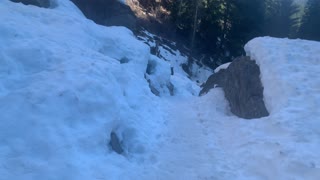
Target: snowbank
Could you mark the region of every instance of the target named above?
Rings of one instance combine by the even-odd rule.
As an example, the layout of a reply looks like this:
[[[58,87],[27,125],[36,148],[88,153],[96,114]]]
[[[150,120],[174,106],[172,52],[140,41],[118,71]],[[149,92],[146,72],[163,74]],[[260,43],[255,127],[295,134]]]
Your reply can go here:
[[[40,8],[7,1],[0,1],[0,120],[0,174],[3,179],[126,179],[148,174],[144,172],[143,166],[154,163],[154,154],[162,140],[161,134],[165,132],[164,123],[164,114],[157,98],[151,93],[147,82],[144,77],[148,62],[150,58],[149,47],[136,39],[128,29],[121,27],[105,27],[99,26],[88,20],[81,13],[70,1],[56,0],[56,7],[49,9]],[[108,146],[111,131],[116,132],[120,138],[125,152],[123,156],[111,151]]]
[[[257,63],[260,67],[261,71],[261,78],[265,89],[264,94],[267,107],[270,112],[276,112],[297,102],[290,102],[292,97],[298,98],[302,101],[298,104],[312,104],[313,101],[309,102],[304,101],[315,95],[315,99],[320,98],[316,96],[319,91],[319,80],[318,75],[320,72],[319,65],[320,67],[320,58],[318,54],[320,53],[320,43],[311,41],[280,39],[268,37],[263,38],[257,38],[250,41],[245,47],[248,56],[257,61]]]
[[[248,121],[242,120],[230,114],[227,109],[223,111],[216,109],[224,107],[226,103],[216,93],[220,92],[221,88],[214,88],[207,94],[201,97],[194,104],[201,103],[191,109],[201,108],[196,119],[204,126],[202,134],[196,137],[202,140],[201,135],[205,135],[209,140],[203,148],[211,148],[206,156],[210,161],[214,161],[214,167],[210,167],[211,171],[201,177],[209,179],[291,179],[299,180],[306,179],[320,179],[320,156],[319,152],[320,146],[320,118],[320,112],[319,108],[320,102],[320,42],[271,38],[272,37],[260,37],[250,41],[245,47],[248,56],[255,60],[260,67],[266,105],[270,113],[268,117]],[[207,166],[197,165],[204,170]],[[192,134],[190,138],[196,135]]]

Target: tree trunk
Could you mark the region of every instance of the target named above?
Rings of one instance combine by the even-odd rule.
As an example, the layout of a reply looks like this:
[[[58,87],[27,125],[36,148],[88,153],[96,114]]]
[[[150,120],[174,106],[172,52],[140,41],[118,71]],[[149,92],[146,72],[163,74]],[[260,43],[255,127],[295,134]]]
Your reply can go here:
[[[193,29],[191,41],[190,50],[190,55],[188,63],[189,69],[190,67],[191,66],[193,62],[193,58],[192,58],[194,50],[195,35],[196,35],[198,17],[199,1],[197,0],[195,0],[196,5],[195,8],[194,20],[193,25]]]

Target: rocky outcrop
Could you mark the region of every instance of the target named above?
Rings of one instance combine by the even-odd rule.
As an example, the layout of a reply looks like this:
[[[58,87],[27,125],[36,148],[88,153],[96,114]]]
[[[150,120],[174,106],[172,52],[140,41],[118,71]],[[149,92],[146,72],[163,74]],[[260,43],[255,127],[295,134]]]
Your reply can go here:
[[[122,3],[116,0],[71,0],[83,13],[87,18],[92,20],[96,23],[101,25],[112,26],[124,26],[132,30],[136,29],[136,21],[137,21],[135,16],[129,7]]]
[[[45,8],[49,8],[51,4],[51,1],[49,0],[9,0],[16,3],[23,3],[25,5],[32,5]]]
[[[207,93],[211,89],[217,87],[222,87],[224,91],[226,99],[229,101],[231,112],[241,118],[250,119],[264,117],[269,115],[264,103],[263,98],[263,87],[260,78],[260,70],[258,65],[252,60],[248,57],[239,57],[232,62],[227,69],[223,69],[216,73],[210,76],[207,81],[203,86],[203,88],[200,93],[200,95]]]

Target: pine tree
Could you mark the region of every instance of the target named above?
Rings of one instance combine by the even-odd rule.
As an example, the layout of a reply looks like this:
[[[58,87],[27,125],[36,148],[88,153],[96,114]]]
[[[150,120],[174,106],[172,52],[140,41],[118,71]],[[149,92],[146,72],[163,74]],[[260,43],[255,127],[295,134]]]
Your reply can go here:
[[[298,18],[293,16],[298,13],[299,9],[299,7],[295,4],[294,4],[293,0],[267,0],[266,3],[266,19],[264,28],[265,32],[265,35],[284,38],[285,37],[294,37],[296,33],[295,34],[295,29],[298,23]]]
[[[318,0],[308,0],[304,11],[305,13],[302,19],[302,22],[299,34],[300,37],[305,39],[314,40],[320,41],[320,1]]]
[[[263,35],[263,31],[264,17],[265,6],[264,1],[258,0],[234,0],[232,1],[234,8],[231,12],[230,19],[230,26],[231,26],[229,34],[227,36],[227,40],[226,47],[230,52],[232,57],[238,56],[244,54],[243,47],[248,41],[255,37]]]

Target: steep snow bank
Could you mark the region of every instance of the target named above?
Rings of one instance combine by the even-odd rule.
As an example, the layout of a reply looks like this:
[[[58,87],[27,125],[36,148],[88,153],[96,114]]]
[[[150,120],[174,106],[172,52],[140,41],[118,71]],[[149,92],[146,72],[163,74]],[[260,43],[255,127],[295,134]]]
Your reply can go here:
[[[316,112],[308,112],[311,114],[318,112],[316,108],[320,101],[318,101],[320,97],[319,90],[320,79],[318,75],[320,72],[320,43],[315,41],[295,40],[279,39],[266,37],[264,38],[256,38],[249,42],[245,47],[248,56],[256,60],[261,70],[262,75],[261,78],[265,88],[264,93],[267,107],[271,112],[275,113],[291,106],[295,106],[298,104],[303,107],[311,105],[311,107],[304,110],[313,110]]]
[[[149,86],[144,77],[148,62],[150,58],[149,47],[136,39],[128,29],[121,27],[105,27],[99,26],[88,20],[81,13],[70,1],[62,0],[56,0],[56,7],[52,9],[45,9],[6,1],[0,1],[0,147],[0,172],[2,179],[129,179],[148,174],[143,167],[154,162],[154,151],[159,148],[165,130],[164,125],[165,120],[160,101],[150,91]],[[114,153],[108,146],[111,131],[116,132],[120,139],[125,152],[123,156]]]

